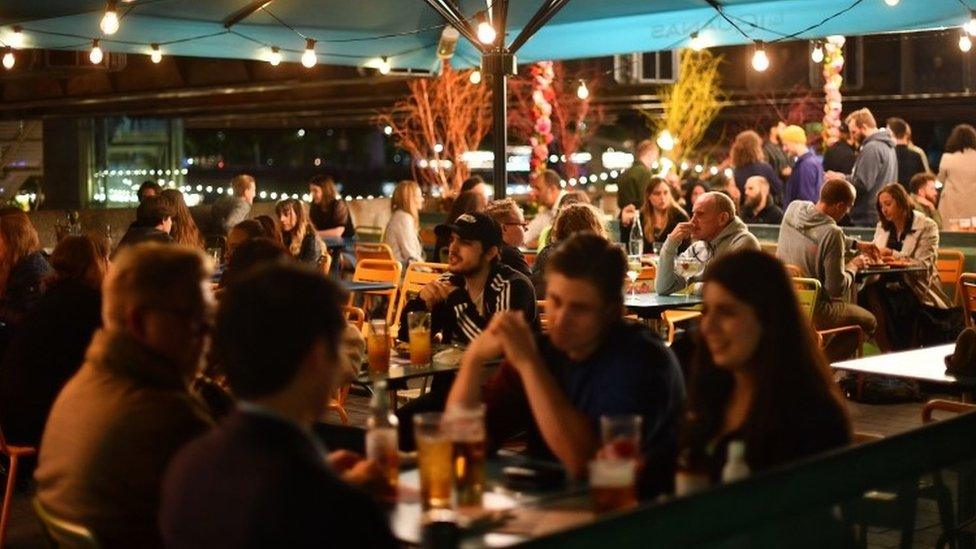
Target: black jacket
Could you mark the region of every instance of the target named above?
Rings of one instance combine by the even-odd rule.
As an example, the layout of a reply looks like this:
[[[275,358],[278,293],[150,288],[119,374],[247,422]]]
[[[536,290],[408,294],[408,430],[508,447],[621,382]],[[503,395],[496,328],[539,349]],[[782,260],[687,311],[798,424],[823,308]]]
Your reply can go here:
[[[128,229],[118,244],[115,253],[127,246],[145,242],[156,242],[169,243],[173,242],[172,236],[154,227],[144,227],[133,224]]]
[[[443,343],[468,343],[480,334],[496,311],[511,310],[522,310],[530,325],[536,326],[536,295],[531,283],[527,277],[508,266],[496,261],[492,267],[483,292],[484,317],[478,313],[477,308],[466,291],[464,279],[461,275],[446,273],[439,279],[456,287],[446,300],[434,306],[431,312],[431,334],[441,333]],[[401,316],[398,338],[402,341],[408,340],[409,335],[407,314],[412,311],[427,311],[426,303],[418,296],[405,305]]]
[[[218,427],[184,447],[171,462],[163,483],[160,526],[165,546],[177,548],[313,547],[324,548],[364,547],[379,548],[396,546],[386,520],[367,496],[337,478],[327,465],[323,449],[296,426],[284,420],[252,412],[235,412]]]
[[[783,210],[773,203],[770,199],[765,208],[755,214],[745,208],[740,212],[742,221],[748,224],[763,224],[780,225],[784,214]]]
[[[500,262],[508,266],[527,277],[531,276],[531,269],[528,264],[523,253],[517,248],[512,246],[504,245],[500,248]]]

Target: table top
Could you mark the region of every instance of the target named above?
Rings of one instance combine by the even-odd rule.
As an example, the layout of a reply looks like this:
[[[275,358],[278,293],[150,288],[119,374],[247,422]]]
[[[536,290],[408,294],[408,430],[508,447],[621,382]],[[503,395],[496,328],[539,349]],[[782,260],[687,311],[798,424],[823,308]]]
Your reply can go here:
[[[382,291],[394,289],[396,287],[393,283],[385,282],[359,282],[347,280],[341,280],[340,285],[345,291],[350,292],[377,291]]]
[[[956,378],[945,373],[946,367],[944,358],[954,352],[954,344],[946,344],[937,346],[843,361],[834,363],[830,365],[835,369],[864,373],[875,374],[953,385],[972,386],[976,385],[976,380]]]
[[[390,382],[435,375],[457,372],[460,367],[459,363],[446,363],[435,360],[429,365],[410,365],[409,359],[393,356],[390,360],[390,370],[384,374],[372,374],[366,371],[359,374],[356,381],[360,384],[369,385],[381,380]]]
[[[665,296],[654,293],[640,293],[638,294],[629,294],[625,295],[624,303],[627,308],[639,314],[657,314],[664,310],[698,305],[702,303],[702,298],[698,295],[669,295]]]
[[[483,509],[458,509],[463,547],[496,547],[512,545],[557,531],[591,522],[595,518],[585,486],[577,483],[566,483],[546,491],[514,491],[504,486],[501,470],[504,466],[525,463],[525,458],[491,459],[486,464],[487,485],[484,492]],[[390,512],[390,526],[396,538],[408,544],[421,544],[421,524],[423,513],[419,499],[419,474],[417,469],[402,470],[399,478],[400,496]],[[478,524],[468,529],[463,526],[472,521]]]
[[[326,237],[322,239],[328,249],[333,249],[344,248],[346,245],[346,241],[341,237]]]
[[[875,265],[859,269],[855,276],[858,278],[862,278],[875,275],[887,275],[926,271],[927,267],[920,265],[895,266],[879,265]]]

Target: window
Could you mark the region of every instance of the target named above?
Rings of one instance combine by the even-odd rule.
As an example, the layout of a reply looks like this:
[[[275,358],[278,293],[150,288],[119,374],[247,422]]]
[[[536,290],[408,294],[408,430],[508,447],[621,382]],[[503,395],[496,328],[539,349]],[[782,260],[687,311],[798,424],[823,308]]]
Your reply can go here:
[[[679,50],[672,50],[668,51],[634,53],[632,54],[615,56],[615,80],[622,84],[641,84],[672,83],[677,80],[679,64],[678,56]]]

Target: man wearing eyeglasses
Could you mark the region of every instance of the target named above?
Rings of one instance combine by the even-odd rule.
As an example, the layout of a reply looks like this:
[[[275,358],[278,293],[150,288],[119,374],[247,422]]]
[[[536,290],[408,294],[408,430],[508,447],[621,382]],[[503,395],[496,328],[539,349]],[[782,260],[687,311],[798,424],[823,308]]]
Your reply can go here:
[[[486,212],[501,226],[503,244],[500,249],[500,262],[531,278],[531,270],[523,254],[519,249],[524,244],[526,232],[526,224],[522,210],[512,198],[506,198],[491,202],[488,206]]]

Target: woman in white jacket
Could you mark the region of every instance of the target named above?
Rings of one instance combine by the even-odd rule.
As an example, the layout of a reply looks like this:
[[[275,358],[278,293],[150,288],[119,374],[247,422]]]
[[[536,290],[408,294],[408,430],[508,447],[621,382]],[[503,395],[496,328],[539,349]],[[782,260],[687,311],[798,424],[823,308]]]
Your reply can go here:
[[[419,236],[419,211],[423,205],[423,195],[417,182],[410,180],[404,180],[399,183],[394,190],[391,201],[392,215],[387,225],[384,236],[384,242],[391,246],[395,259],[405,267],[412,261],[422,261],[424,257],[422,245]]]
[[[957,231],[962,219],[970,220],[976,216],[976,129],[967,124],[960,124],[953,129],[946,143],[946,151],[943,155],[940,162],[938,178],[944,185],[940,200],[939,212],[946,227]]]

